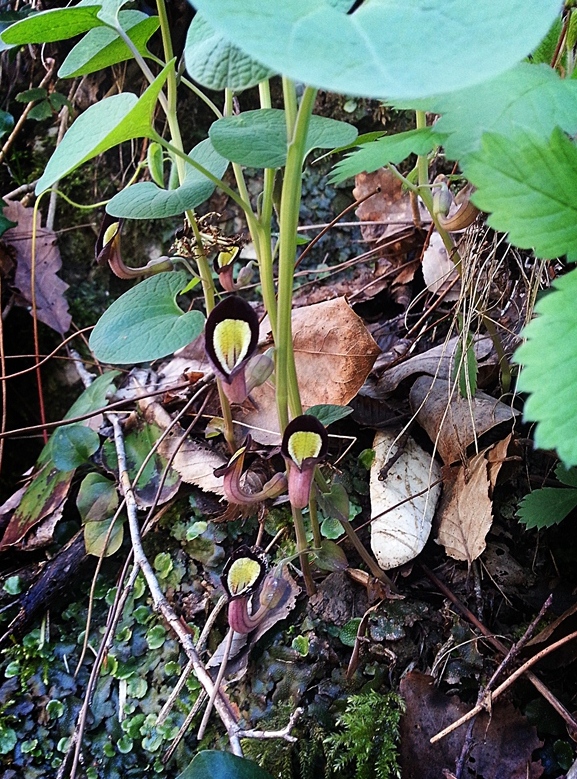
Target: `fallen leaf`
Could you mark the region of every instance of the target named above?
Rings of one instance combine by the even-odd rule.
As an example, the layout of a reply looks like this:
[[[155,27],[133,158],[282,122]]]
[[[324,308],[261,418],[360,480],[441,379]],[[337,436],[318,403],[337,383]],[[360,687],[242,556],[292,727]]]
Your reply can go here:
[[[292,315],[293,337],[296,368],[304,411],[314,405],[327,404],[344,406],[356,395],[368,375],[379,352],[379,348],[368,332],[362,320],[352,310],[343,297],[295,310]],[[248,403],[234,414],[236,419],[251,428],[252,438],[261,444],[272,445],[281,442],[277,417],[275,387],[269,380],[252,392]],[[266,323],[263,328],[266,334]]]
[[[449,475],[444,481],[444,490],[438,513],[439,526],[437,542],[442,545],[449,556],[455,559],[465,561],[469,564],[480,556],[486,546],[486,537],[493,522],[492,503],[492,492],[501,466],[506,459],[511,436],[506,439],[488,448],[471,458],[466,465],[448,469]]]
[[[160,403],[149,398],[142,398],[138,404],[147,421],[152,422],[164,431],[170,426],[170,430],[159,446],[159,453],[162,457],[171,462],[171,468],[178,473],[184,482],[194,485],[205,491],[223,496],[223,477],[214,477],[214,470],[227,464],[227,459],[206,445],[194,439],[184,436],[184,431],[180,425],[174,425],[172,418]]]
[[[498,425],[507,423],[511,428],[518,411],[486,394],[478,391],[472,399],[462,398],[453,382],[444,379],[421,376],[414,383],[410,392],[410,404],[419,424],[423,427],[435,445],[445,464],[449,465],[466,457],[467,448],[474,443],[485,433]]]
[[[54,232],[40,226],[40,212],[37,216],[36,243],[35,282],[36,310],[38,319],[63,336],[70,328],[71,320],[67,301],[64,295],[69,285],[56,276],[62,265],[60,254],[56,244],[57,238]],[[33,208],[23,206],[19,201],[10,201],[5,209],[4,215],[11,220],[17,222],[17,226],[6,231],[3,235],[3,241],[16,250],[16,260],[15,285],[23,300],[17,304],[28,308],[32,303],[32,248]]]
[[[444,301],[454,301],[459,298],[461,286],[458,280],[458,272],[450,258],[441,237],[437,232],[433,232],[430,237],[429,244],[423,255],[422,264],[423,276],[429,292],[439,295],[449,290],[444,296]]]
[[[400,684],[400,692],[406,703],[406,712],[401,721],[400,732],[400,744],[401,770],[403,779],[442,779],[444,770],[453,771],[460,754],[468,725],[461,727],[439,742],[430,745],[430,738],[467,712],[472,707],[459,701],[456,696],[448,697],[436,689],[433,678],[413,670],[403,677]],[[491,714],[483,713],[477,717],[473,731],[473,748],[468,758],[462,775],[470,779],[537,779],[543,774],[543,765],[532,760],[532,753],[542,745],[534,728],[509,704],[503,704],[499,701],[494,704]]]
[[[414,226],[414,221],[410,195],[403,187],[402,182],[389,170],[384,167],[372,173],[362,173],[356,176],[353,192],[354,199],[361,199],[379,187],[381,191],[364,201],[356,210],[356,215],[361,222],[378,223],[361,225],[361,232],[365,241],[382,241]],[[431,217],[423,205],[419,202],[419,213],[422,225],[431,223]]]
[[[371,547],[380,567],[386,570],[397,567],[415,558],[422,550],[430,534],[433,517],[442,486],[434,483],[440,481],[441,473],[439,465],[411,438],[407,439],[401,454],[389,470],[384,480],[379,480],[379,474],[391,456],[396,456],[395,434],[389,431],[377,431],[373,445],[375,455],[370,474],[371,524]]]
[[[454,337],[445,343],[427,350],[383,371],[370,395],[380,400],[394,391],[402,381],[415,374],[424,374],[447,380],[451,378],[459,341],[459,337]],[[497,358],[490,338],[485,336],[475,336],[473,340],[475,355],[480,368],[490,364],[497,364]],[[378,370],[380,361],[376,360],[374,371]]]

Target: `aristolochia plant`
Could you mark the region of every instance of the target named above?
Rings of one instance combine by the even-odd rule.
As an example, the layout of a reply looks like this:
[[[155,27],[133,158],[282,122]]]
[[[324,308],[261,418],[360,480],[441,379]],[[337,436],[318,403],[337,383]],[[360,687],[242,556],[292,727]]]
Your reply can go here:
[[[83,35],[59,69],[59,78],[78,77],[133,58],[149,83],[140,96],[127,91],[99,100],[75,119],[49,161],[35,188],[38,196],[54,188],[80,166],[123,142],[145,138],[149,153],[131,182],[106,204],[107,216],[97,250],[98,257],[124,278],[134,275],[121,261],[120,238],[123,221],[184,216],[185,235],[171,256],[145,268],[147,276],[110,307],[94,328],[89,344],[99,360],[117,365],[150,361],[173,353],[205,331],[207,352],[215,371],[230,458],[224,481],[230,501],[255,502],[241,480],[246,447],[237,448],[230,404],[240,402],[273,366],[266,360],[255,364],[259,323],[249,304],[231,296],[218,304],[217,276],[226,295],[241,288],[250,269],[243,269],[234,281],[232,266],[238,245],[199,218],[195,210],[218,188],[241,208],[256,252],[260,287],[274,343],[274,383],[278,423],[288,475],[276,474],[257,498],[275,496],[288,485],[302,569],[309,593],[314,592],[302,512],[308,503],[315,548],[321,546],[315,502],[347,504],[324,480],[317,464],[327,452],[326,431],[320,421],[304,416],[294,359],[291,317],[303,167],[310,150],[360,146],[334,167],[334,182],[386,165],[425,204],[455,265],[461,263],[447,227],[440,183],[429,181],[429,157],[441,148],[475,188],[472,203],[489,213],[489,225],[508,233],[510,242],[545,259],[565,255],[569,262],[577,261],[577,80],[573,80],[576,27],[572,2],[567,1],[560,19],[560,0],[364,0],[282,0],[192,0],[197,12],[188,31],[184,55],[188,79],[174,56],[165,0],[156,0],[156,17],[124,8],[129,0],[80,0],[76,5],[33,14],[2,32],[4,46],[48,43]],[[537,421],[536,444],[556,448],[566,465],[577,464],[577,309],[574,304],[577,270],[559,279],[541,302],[515,359],[523,366],[518,387],[531,393],[525,417]],[[415,130],[360,143],[354,126],[313,114],[317,88],[381,99],[416,112]],[[184,148],[179,117],[179,91],[191,89],[216,115],[207,137],[191,149]],[[261,109],[234,114],[234,93],[258,85]],[[176,298],[198,281],[203,288],[205,311],[183,311]],[[248,194],[243,167],[262,168],[262,189],[254,206]],[[282,108],[272,106],[269,79],[277,73],[282,79]],[[86,486],[81,501],[86,510],[95,489],[108,499],[109,485],[100,482]],[[146,44],[158,29],[162,38],[163,58],[152,55]],[[394,167],[412,154],[418,155],[415,169],[405,177]],[[346,504],[341,521],[361,554],[367,554],[351,531]],[[255,564],[233,569],[248,576],[247,587],[258,579]],[[225,90],[219,107],[200,89]],[[487,317],[482,322],[498,346],[500,337]],[[435,126],[427,126],[426,113],[441,115]],[[278,212],[278,238],[273,242],[274,210]],[[236,186],[222,180],[230,167]],[[82,433],[82,451],[94,451]],[[381,575],[369,556],[371,572]],[[442,46],[433,40],[442,29]],[[241,613],[246,624],[255,615]]]

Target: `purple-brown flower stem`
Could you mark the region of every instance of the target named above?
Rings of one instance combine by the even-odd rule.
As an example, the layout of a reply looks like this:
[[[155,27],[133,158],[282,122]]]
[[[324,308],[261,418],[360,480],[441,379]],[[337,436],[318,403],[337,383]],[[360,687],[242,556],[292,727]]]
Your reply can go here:
[[[231,455],[235,452],[237,447],[235,442],[234,429],[231,409],[229,401],[223,389],[221,378],[216,378],[216,381],[224,424],[224,435]]]
[[[316,593],[316,587],[312,578],[310,566],[308,558],[306,533],[301,509],[292,506],[292,512],[295,529],[295,533],[303,577],[305,584],[307,595],[311,596]]]

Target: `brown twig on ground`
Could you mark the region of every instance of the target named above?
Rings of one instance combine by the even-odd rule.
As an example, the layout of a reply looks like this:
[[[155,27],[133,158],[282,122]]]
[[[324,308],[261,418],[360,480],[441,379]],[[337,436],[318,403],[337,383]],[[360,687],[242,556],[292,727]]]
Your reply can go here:
[[[421,568],[431,581],[484,636],[488,642],[506,657],[509,650],[478,619],[467,607],[463,605],[445,584],[429,569],[421,563]],[[577,722],[571,714],[546,686],[528,667],[524,672],[525,676],[565,721],[569,733],[572,738],[577,736]]]
[[[552,603],[552,595],[549,595],[540,610],[538,614],[531,622],[522,636],[519,641],[512,645],[508,653],[503,659],[487,683],[485,687],[480,689],[477,700],[477,705],[482,704],[485,698],[493,688],[498,678],[508,668],[524,646],[529,641],[537,626]],[[469,723],[459,758],[456,764],[455,779],[461,779],[465,764],[473,744],[473,731],[476,718],[473,718]]]

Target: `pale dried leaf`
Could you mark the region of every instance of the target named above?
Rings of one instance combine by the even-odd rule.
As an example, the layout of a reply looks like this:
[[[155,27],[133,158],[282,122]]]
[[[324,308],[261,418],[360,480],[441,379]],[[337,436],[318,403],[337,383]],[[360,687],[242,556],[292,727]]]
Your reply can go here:
[[[63,264],[56,244],[57,238],[55,233],[40,226],[40,212],[37,216],[35,278],[36,311],[38,319],[62,335],[70,329],[71,317],[64,294],[69,286],[56,275]],[[15,286],[24,302],[18,304],[27,307],[32,306],[32,247],[33,208],[24,207],[19,201],[10,201],[3,211],[5,217],[18,223],[16,227],[11,228],[4,233],[2,239],[6,244],[14,247],[16,254]]]
[[[460,286],[457,269],[449,257],[441,236],[436,232],[432,232],[429,244],[423,255],[422,264],[422,270],[425,283],[430,292],[439,295],[449,290],[444,296],[445,301],[454,301],[458,299],[460,294]]]
[[[421,376],[414,383],[410,392],[410,403],[418,422],[426,431],[438,450],[445,464],[450,464],[464,458],[468,446],[474,443],[482,435],[498,425],[508,423],[511,427],[518,412],[507,405],[482,392],[477,392],[473,399],[462,398],[453,382],[443,379],[432,379],[427,376]]]
[[[486,547],[486,536],[493,522],[492,507],[492,493],[501,467],[507,458],[507,451],[512,438],[510,434],[506,439],[495,444],[471,458],[467,465],[451,469],[451,474],[446,481],[438,513],[439,527],[437,542],[444,546],[447,554],[455,559],[470,563],[479,557]]]
[[[388,431],[378,431],[374,440],[375,459],[371,468],[370,481],[371,515],[371,547],[380,566],[386,570],[399,566],[415,558],[422,550],[430,534],[432,521],[441,490],[441,484],[435,484],[441,477],[440,468],[436,462],[410,438],[406,442],[403,452],[390,469],[385,480],[379,481],[379,473],[396,449],[394,445],[395,435]]]
[[[294,310],[292,316],[294,353],[303,410],[319,404],[346,405],[357,393],[367,377],[380,350],[368,332],[363,322],[352,310],[344,298],[336,299]],[[262,444],[273,445],[281,442],[277,417],[275,389],[273,383],[269,381],[254,390],[244,407],[235,411],[235,418],[250,427],[253,439]],[[266,335],[267,323],[261,329]]]
[[[445,343],[432,348],[425,352],[414,356],[401,363],[383,371],[371,395],[378,398],[386,395],[394,391],[402,381],[415,374],[425,374],[442,379],[451,379],[459,338],[455,336]],[[489,337],[476,335],[473,340],[473,346],[479,367],[497,363],[497,357],[493,349],[492,341]],[[378,360],[375,366],[375,372],[378,367]]]

